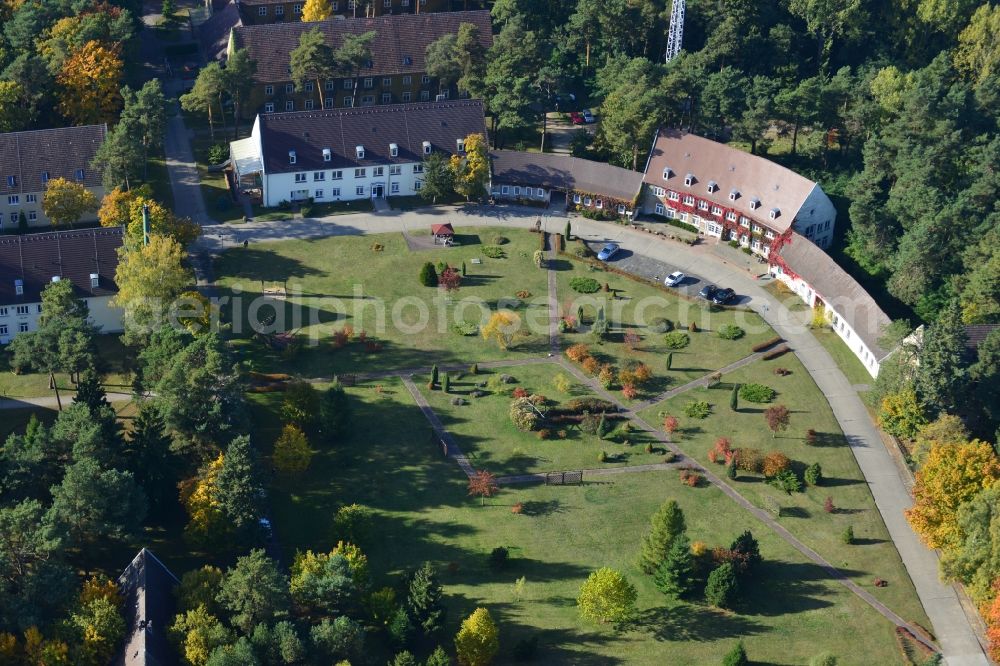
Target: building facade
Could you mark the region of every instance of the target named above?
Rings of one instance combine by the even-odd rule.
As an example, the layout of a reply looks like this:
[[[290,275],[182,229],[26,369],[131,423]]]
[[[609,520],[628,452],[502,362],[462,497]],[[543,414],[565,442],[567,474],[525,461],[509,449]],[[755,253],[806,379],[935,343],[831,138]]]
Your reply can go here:
[[[493,198],[507,201],[558,206],[564,210],[588,211],[602,217],[615,218],[629,218],[634,214],[643,184],[643,173],[562,154],[498,150],[491,153],[491,178],[490,191]]]
[[[461,11],[478,8],[481,3],[452,0],[330,0],[334,18],[371,18],[390,15]],[[258,25],[276,23],[301,21],[305,4],[304,0],[239,0],[237,4],[242,25]]]
[[[317,203],[418,194],[423,184],[424,159],[435,152],[449,156],[463,153],[465,137],[474,134],[486,135],[483,105],[478,99],[352,109],[259,115],[248,138],[230,144],[235,179],[245,191],[259,187],[263,206],[277,206],[285,202],[313,201]]]
[[[776,163],[708,139],[677,130],[659,130],[656,135],[645,171],[646,190],[643,202],[643,212],[681,221],[696,227],[701,233],[737,243],[767,257],[776,239],[791,229],[824,248],[831,242],[836,220],[836,210],[819,185]]]
[[[426,73],[425,54],[427,46],[443,36],[456,33],[463,22],[475,25],[484,50],[492,45],[491,19],[488,10],[387,16],[368,19],[338,19],[308,23],[301,22],[237,27],[232,30],[228,50],[245,48],[257,65],[253,88],[245,108],[254,113],[321,110],[434,101],[440,94],[447,98],[457,98],[461,96],[456,88],[442,88],[439,81]],[[307,82],[299,89],[290,78],[290,52],[298,46],[302,34],[318,27],[332,48],[339,47],[345,35],[359,35],[373,30],[376,35],[371,45],[372,59],[357,75]]]
[[[107,126],[102,124],[0,134],[0,233],[10,233],[18,228],[22,212],[29,227],[47,226],[51,223],[42,209],[43,196],[48,182],[53,179],[62,178],[82,184],[100,200],[103,196],[102,173],[91,166],[94,156],[107,136]],[[84,217],[81,221],[96,221],[96,212]]]
[[[114,280],[118,262],[117,250],[123,245],[123,228],[98,228],[93,229],[0,236],[0,344],[8,344],[17,334],[36,330],[42,309],[41,293],[50,282],[70,279],[78,297],[87,303],[91,322],[103,332],[119,332],[123,330],[121,309],[110,306],[110,302],[117,290]]]

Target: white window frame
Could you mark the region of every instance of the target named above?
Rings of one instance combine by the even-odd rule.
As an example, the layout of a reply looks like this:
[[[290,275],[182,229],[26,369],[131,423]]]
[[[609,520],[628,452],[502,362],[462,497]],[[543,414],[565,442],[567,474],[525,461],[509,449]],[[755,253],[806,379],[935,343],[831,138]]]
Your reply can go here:
[[[285,86],[285,92],[286,94],[290,94],[294,93],[294,89],[295,89],[294,83],[286,83]]]
[[[356,187],[356,196],[364,196],[365,192],[365,186],[363,185],[359,185],[357,186]]]
[[[307,110],[313,110],[314,106],[314,100],[310,99],[308,99],[304,101],[304,109]]]
[[[265,103],[264,108],[265,113],[272,113],[274,112],[274,108],[275,106],[273,102],[267,102],[269,103]]]
[[[294,183],[302,183],[307,182],[307,174],[304,172],[299,172],[294,174]]]
[[[355,168],[354,173],[354,178],[365,178],[366,176],[366,168]]]
[[[397,175],[395,176],[401,175],[402,170],[400,165],[391,165],[389,173],[390,176]]]
[[[316,189],[314,192],[314,198],[316,199],[320,199],[324,198],[324,190],[322,189]]]
[[[325,181],[326,171],[318,171],[313,173],[313,182],[320,182]]]
[[[399,182],[392,182],[390,185],[390,193],[393,194],[398,194],[400,190],[399,187]]]

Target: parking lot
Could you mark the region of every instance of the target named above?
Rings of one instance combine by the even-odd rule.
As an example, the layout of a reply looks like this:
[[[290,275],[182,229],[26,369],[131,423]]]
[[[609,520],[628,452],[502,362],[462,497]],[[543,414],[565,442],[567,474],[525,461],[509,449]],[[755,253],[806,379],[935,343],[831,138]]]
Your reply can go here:
[[[656,281],[662,284],[665,277],[675,271],[680,270],[686,275],[683,283],[676,288],[678,292],[695,297],[706,283],[704,279],[697,275],[689,272],[682,267],[670,265],[643,255],[638,254],[623,246],[607,263],[618,269],[649,279]],[[587,241],[587,245],[596,255],[604,245],[604,241]]]

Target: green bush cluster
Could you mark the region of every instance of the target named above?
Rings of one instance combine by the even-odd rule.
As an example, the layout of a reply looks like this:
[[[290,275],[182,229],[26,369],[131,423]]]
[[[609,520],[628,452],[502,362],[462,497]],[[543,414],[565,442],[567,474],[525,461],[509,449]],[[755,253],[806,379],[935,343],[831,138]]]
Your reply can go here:
[[[652,333],[661,334],[669,333],[673,330],[674,326],[672,321],[666,318],[654,318],[648,327]]]
[[[745,331],[739,326],[732,324],[722,325],[718,330],[718,334],[720,338],[731,340],[739,339],[745,335]]]
[[[453,328],[454,332],[463,336],[473,336],[478,334],[479,330],[479,325],[472,323],[464,322],[454,325]]]
[[[680,331],[670,331],[664,335],[664,344],[669,349],[681,349],[687,346],[691,340],[687,333]]]
[[[771,388],[765,385],[757,383],[748,383],[742,385],[739,390],[739,397],[749,402],[758,403],[766,403],[771,402],[777,393]]]
[[[684,408],[684,414],[690,418],[695,418],[702,419],[707,418],[711,410],[710,404],[706,401],[694,401],[687,404]]]
[[[570,280],[570,287],[575,291],[579,293],[595,293],[601,289],[600,283],[595,279],[587,277],[575,277]]]
[[[489,246],[484,246],[482,249],[482,253],[487,257],[497,259],[505,258],[506,255],[504,250],[498,246],[493,245]]]

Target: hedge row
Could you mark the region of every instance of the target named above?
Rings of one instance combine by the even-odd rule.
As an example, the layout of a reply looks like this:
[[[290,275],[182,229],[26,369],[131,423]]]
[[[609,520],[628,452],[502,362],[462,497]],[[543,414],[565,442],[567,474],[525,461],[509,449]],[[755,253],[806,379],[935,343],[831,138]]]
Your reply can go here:
[[[762,358],[764,360],[771,360],[779,357],[789,351],[789,347],[786,345],[782,345],[763,355]]]
[[[782,337],[775,337],[768,340],[757,344],[752,346],[752,351],[759,352],[783,341]]]

